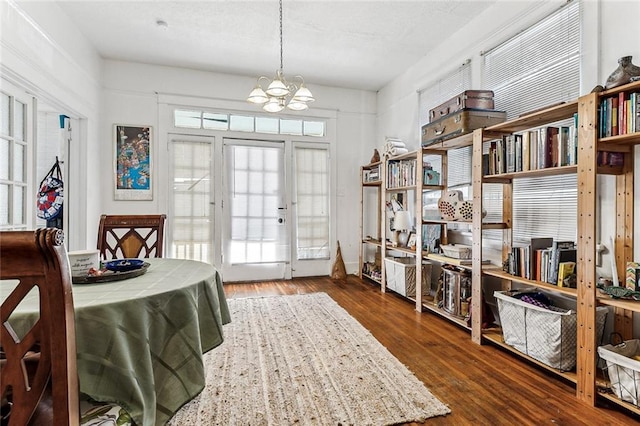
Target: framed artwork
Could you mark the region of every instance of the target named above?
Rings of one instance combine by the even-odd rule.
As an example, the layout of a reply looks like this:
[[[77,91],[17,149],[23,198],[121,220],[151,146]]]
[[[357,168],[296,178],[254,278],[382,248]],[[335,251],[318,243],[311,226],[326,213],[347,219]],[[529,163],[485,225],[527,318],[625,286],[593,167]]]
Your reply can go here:
[[[152,130],[151,126],[114,125],[114,165],[115,185],[114,200],[152,200],[152,163],[151,152]]]
[[[407,243],[407,248],[414,249],[415,249],[416,245],[417,236],[416,233],[412,232],[411,232],[408,238]]]

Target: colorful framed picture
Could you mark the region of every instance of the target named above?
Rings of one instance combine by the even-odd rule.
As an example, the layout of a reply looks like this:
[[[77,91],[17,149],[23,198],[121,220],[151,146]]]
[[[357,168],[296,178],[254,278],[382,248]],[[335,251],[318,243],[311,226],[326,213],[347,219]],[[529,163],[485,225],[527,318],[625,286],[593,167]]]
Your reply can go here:
[[[151,126],[114,125],[114,165],[115,185],[114,200],[153,200],[152,187],[152,163],[151,152],[152,130]]]

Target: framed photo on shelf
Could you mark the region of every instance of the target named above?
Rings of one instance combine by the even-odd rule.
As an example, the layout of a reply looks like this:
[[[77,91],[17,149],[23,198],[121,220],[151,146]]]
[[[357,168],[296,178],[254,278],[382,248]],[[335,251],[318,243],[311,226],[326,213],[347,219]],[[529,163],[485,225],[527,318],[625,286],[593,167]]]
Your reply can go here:
[[[415,249],[416,245],[416,242],[417,238],[416,233],[412,232],[411,232],[408,238],[407,243],[407,248],[414,249]]]
[[[114,200],[153,200],[152,187],[152,159],[151,154],[152,128],[148,126],[120,125],[115,124],[114,129]]]

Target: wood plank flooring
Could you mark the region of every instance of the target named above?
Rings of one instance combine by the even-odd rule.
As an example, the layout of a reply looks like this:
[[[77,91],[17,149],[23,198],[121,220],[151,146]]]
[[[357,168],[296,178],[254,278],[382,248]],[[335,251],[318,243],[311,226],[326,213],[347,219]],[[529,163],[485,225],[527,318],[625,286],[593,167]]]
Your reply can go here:
[[[429,419],[424,425],[623,425],[640,424],[640,417],[616,406],[600,402],[595,409],[575,398],[575,386],[547,372],[537,368],[510,353],[491,345],[477,345],[471,342],[469,332],[434,314],[415,311],[412,303],[392,293],[383,294],[378,287],[351,275],[346,280],[334,281],[327,277],[321,277],[267,282],[229,283],[224,286],[227,297],[233,298],[325,292],[354,317],[421,380],[434,395],[451,408],[452,413],[446,416]]]

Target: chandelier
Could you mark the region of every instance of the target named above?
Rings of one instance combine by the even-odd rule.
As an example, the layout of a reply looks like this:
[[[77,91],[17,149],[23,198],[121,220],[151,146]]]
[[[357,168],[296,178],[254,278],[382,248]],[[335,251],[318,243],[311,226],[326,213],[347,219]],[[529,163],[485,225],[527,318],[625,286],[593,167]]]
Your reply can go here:
[[[261,76],[257,79],[256,85],[249,95],[246,101],[256,104],[262,104],[265,111],[270,112],[279,112],[286,108],[297,111],[307,110],[309,102],[313,102],[315,100],[310,90],[305,86],[302,76],[296,75],[292,79],[299,79],[299,85],[286,80],[283,70],[283,42],[282,19],[282,0],[279,0],[279,13],[280,57],[280,67],[276,72],[275,76],[264,91],[260,83],[263,80],[269,81],[269,77]]]

